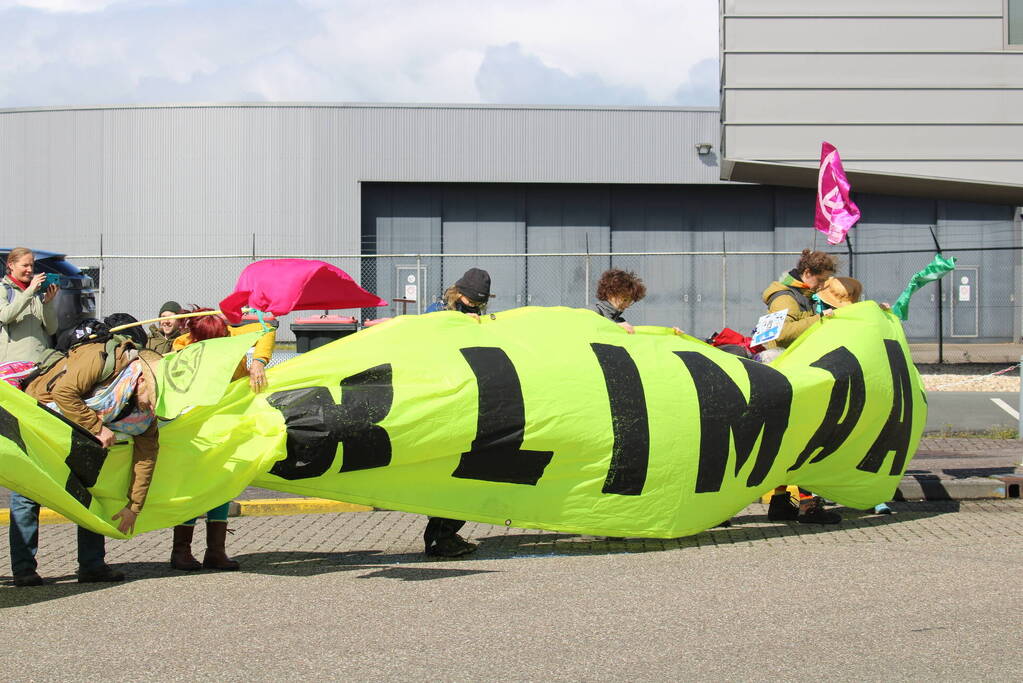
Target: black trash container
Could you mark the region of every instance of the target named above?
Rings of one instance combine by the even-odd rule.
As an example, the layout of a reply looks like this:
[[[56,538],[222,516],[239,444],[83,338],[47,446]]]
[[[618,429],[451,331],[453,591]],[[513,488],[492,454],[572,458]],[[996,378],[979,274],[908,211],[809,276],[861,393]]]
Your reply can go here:
[[[296,353],[303,353],[337,340],[355,332],[357,328],[356,318],[333,315],[323,315],[299,319],[290,324],[290,328],[296,337]]]

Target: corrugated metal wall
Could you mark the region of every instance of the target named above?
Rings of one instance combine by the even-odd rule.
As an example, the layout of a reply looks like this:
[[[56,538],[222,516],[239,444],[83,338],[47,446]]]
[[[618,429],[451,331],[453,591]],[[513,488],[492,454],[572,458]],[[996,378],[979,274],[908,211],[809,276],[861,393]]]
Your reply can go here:
[[[424,259],[422,277],[427,297],[436,296],[471,266],[486,268],[493,277],[493,311],[529,304],[583,306],[593,302],[596,282],[603,269],[615,267],[637,271],[648,286],[648,297],[628,311],[627,319],[636,324],[677,325],[694,335],[705,336],[725,326],[748,332],[765,309],[759,297],[765,287],[797,262],[794,256],[741,255],[734,252],[766,251],[797,252],[807,247],[831,249],[808,227],[813,221],[814,193],[808,190],[753,186],[558,185],[368,183],[363,188],[363,232],[367,253],[508,253],[615,252],[590,258],[537,256]],[[963,271],[949,280],[945,305],[945,337],[963,341],[1009,341],[1017,336],[1016,271],[1020,253],[1013,251],[968,251],[979,247],[1015,245],[1017,240],[1012,207],[873,195],[856,196],[864,218],[851,234],[858,251],[881,252],[852,259],[839,249],[840,272],[863,280],[869,298],[893,303],[912,275],[930,261],[931,253],[902,254],[900,250],[932,250],[932,228],[949,256],[958,254]],[[416,265],[413,258],[365,260],[362,275],[384,299],[402,295],[403,280],[396,275]],[[911,339],[932,340],[937,333],[936,287],[917,295],[906,331]],[[628,252],[721,252],[730,252],[726,258],[712,255],[690,256],[624,255]],[[968,277],[972,292],[965,302],[951,295],[962,276]]]
[[[192,254],[198,245],[207,253],[240,254],[250,253],[254,234],[260,253],[351,253],[359,251],[359,181],[690,183],[718,183],[717,154],[697,156],[693,143],[717,140],[717,110],[493,107],[477,106],[272,106],[267,105],[0,111],[0,227],[7,241],[72,253],[98,253],[101,231],[106,252]]]
[[[817,166],[821,139],[838,146],[847,169],[1023,185],[1023,49],[1006,45],[1003,0],[865,0],[841,3],[812,0],[723,0],[722,9],[723,148],[727,159],[768,161]]]

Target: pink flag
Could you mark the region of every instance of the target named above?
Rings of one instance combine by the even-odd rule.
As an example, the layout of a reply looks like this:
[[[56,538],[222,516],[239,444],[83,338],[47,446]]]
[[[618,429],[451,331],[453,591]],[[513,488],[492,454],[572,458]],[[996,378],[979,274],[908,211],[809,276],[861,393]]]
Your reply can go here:
[[[279,316],[284,315],[294,310],[322,310],[387,306],[386,301],[362,288],[344,271],[324,261],[300,259],[269,259],[251,263],[240,274],[234,292],[220,302],[220,309],[231,323],[241,322],[242,307],[247,306]]]
[[[826,234],[828,243],[834,245],[841,243],[849,230],[860,218],[860,211],[854,202],[849,197],[850,185],[846,177],[838,151],[834,146],[825,141],[822,145],[817,190],[815,225],[816,229]]]

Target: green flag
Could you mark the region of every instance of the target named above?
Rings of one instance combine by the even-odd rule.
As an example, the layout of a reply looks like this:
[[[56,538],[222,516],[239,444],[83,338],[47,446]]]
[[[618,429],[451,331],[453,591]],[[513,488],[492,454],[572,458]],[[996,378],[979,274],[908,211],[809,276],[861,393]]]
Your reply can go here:
[[[160,364],[158,379],[159,393],[156,414],[166,419],[177,417],[187,406],[213,405],[219,402],[225,391],[240,360],[264,333],[260,331],[242,335],[213,339],[190,344],[180,351],[166,355]]]
[[[956,257],[947,258],[937,253],[931,263],[913,276],[905,289],[900,295],[891,310],[900,319],[904,321],[908,320],[908,307],[910,298],[914,292],[921,288],[925,284],[939,279],[956,267]]]

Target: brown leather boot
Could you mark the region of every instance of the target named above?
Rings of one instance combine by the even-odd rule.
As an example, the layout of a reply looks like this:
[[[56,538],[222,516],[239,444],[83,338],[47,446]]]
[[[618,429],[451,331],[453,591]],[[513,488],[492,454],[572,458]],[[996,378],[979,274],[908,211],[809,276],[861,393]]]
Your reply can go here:
[[[229,558],[226,553],[225,548],[227,529],[227,522],[214,522],[206,521],[207,547],[202,565],[204,568],[228,571],[234,571],[239,569],[239,563]]]
[[[195,557],[191,554],[191,543],[193,538],[194,526],[182,525],[174,526],[173,533],[173,543],[170,561],[172,568],[185,571],[198,571],[202,566]]]

